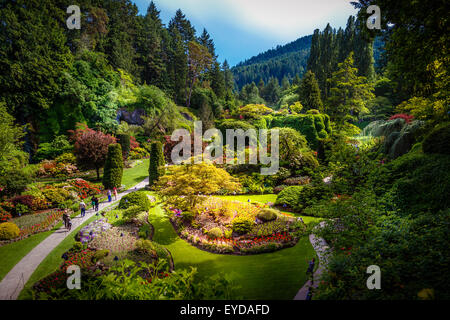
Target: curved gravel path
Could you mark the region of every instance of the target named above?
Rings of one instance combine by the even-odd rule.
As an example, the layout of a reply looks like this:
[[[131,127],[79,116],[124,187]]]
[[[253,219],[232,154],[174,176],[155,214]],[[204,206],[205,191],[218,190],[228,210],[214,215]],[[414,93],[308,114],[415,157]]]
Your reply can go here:
[[[54,232],[35,247],[13,267],[0,283],[0,300],[16,300],[28,280],[34,271],[50,252],[62,241],[81,225],[97,213],[92,209],[87,209],[84,218],[79,215],[72,219],[72,227],[71,231],[67,231],[64,226],[63,226]],[[99,211],[100,211],[112,205],[121,199],[125,195],[137,190],[144,188],[148,183],[148,177],[146,179],[133,187],[117,195],[117,199],[110,202],[103,202],[99,204]],[[88,202],[88,207],[91,207]]]
[[[311,283],[311,280],[308,280],[304,285],[298,292],[294,298],[294,300],[306,300],[307,295],[310,287],[317,288],[321,277],[322,273],[326,267],[328,260],[329,247],[326,241],[322,238],[317,237],[313,233],[308,237],[311,243],[318,256],[319,262],[319,266],[314,273],[313,278],[315,283]],[[323,226],[324,222],[322,220],[318,227]]]

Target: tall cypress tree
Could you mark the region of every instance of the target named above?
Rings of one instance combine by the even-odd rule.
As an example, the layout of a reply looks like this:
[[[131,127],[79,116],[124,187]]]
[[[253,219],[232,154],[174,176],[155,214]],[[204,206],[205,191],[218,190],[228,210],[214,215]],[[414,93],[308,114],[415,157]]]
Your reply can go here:
[[[157,181],[159,177],[163,175],[165,170],[164,168],[165,162],[164,160],[163,145],[161,142],[157,141],[151,144],[150,154],[149,173],[149,186],[153,186]]]
[[[119,188],[122,182],[123,168],[123,164],[122,149],[120,144],[110,144],[108,147],[108,152],[104,168],[103,179],[102,183],[106,189],[113,189],[114,187]]]
[[[302,104],[304,107],[303,111],[308,111],[306,110],[314,109],[318,110],[322,112],[323,110],[323,104],[321,98],[319,86],[314,74],[309,70],[304,76],[299,87],[298,93]]]

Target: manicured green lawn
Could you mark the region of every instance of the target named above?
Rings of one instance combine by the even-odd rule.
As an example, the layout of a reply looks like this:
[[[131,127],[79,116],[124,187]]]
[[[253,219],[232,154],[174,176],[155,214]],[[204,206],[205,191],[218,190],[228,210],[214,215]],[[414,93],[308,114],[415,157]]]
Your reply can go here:
[[[296,246],[271,253],[242,256],[214,254],[196,248],[178,237],[163,210],[158,206],[150,211],[149,219],[155,228],[155,234],[153,240],[165,246],[172,254],[176,269],[197,267],[199,279],[219,273],[226,274],[239,288],[237,294],[243,299],[284,299],[291,300],[306,281],[306,271],[309,261],[316,255],[306,235],[300,240]]]
[[[46,232],[38,233],[20,241],[14,242],[10,244],[0,247],[0,282],[8,272],[26,255],[37,245],[51,234],[54,231],[48,231]]]
[[[125,190],[141,182],[147,177],[148,177],[149,159],[142,159],[142,163],[130,168],[124,170],[122,181],[122,184],[125,185]]]

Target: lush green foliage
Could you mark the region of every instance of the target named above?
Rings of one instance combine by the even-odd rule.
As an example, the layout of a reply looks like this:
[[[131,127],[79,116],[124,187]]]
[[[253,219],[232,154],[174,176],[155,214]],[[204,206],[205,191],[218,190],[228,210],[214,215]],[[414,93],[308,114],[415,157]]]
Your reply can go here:
[[[119,203],[119,208],[122,209],[127,209],[133,206],[138,206],[141,210],[142,211],[148,211],[151,207],[151,203],[145,192],[140,191],[136,191],[128,194],[122,197]]]
[[[122,182],[123,168],[123,161],[121,145],[119,144],[110,144],[108,147],[108,152],[105,163],[103,175],[103,185],[106,189],[110,189],[117,188],[121,187]]]
[[[276,219],[279,213],[279,211],[274,209],[268,208],[263,208],[259,213],[258,211],[257,217],[261,220],[266,222],[268,221],[272,221]]]
[[[165,162],[164,160],[163,145],[158,141],[152,143],[151,148],[150,154],[149,175],[149,186],[153,186],[164,173],[165,169],[164,168]]]
[[[450,155],[450,123],[445,123],[447,124],[443,124],[429,132],[423,141],[422,146],[424,152],[432,154],[432,153],[445,154]]]

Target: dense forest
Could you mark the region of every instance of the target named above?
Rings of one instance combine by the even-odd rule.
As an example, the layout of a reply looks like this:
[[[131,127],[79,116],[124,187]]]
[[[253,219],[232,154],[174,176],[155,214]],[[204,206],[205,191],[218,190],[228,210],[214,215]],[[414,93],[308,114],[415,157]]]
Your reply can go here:
[[[0,287],[5,284],[1,280],[41,240],[36,234],[55,231],[63,212],[75,217],[82,212],[80,229],[63,256],[58,250],[45,261],[46,273],[41,270],[28,287],[35,299],[292,299],[303,283],[309,283],[305,272],[318,251],[309,240],[311,233],[328,243],[328,257],[321,278],[308,291],[317,300],[348,300],[449,299],[450,229],[450,98],[448,10],[446,1],[418,1],[360,0],[351,3],[360,11],[347,19],[346,28],[333,29],[329,23],[323,30],[255,56],[231,69],[226,60],[220,64],[214,42],[205,28],[199,33],[180,9],[166,26],[161,21],[160,12],[152,0],[143,16],[131,0],[80,0],[82,29],[69,29],[66,24],[68,0],[0,0],[0,188],[0,255]],[[194,122],[201,121],[203,135],[207,129],[217,128],[216,135],[189,142],[186,150],[207,151],[227,129],[244,130],[273,129],[267,142],[257,138],[254,146],[242,139],[245,150],[209,154],[208,161],[177,163],[172,158],[177,143],[170,138],[175,129],[186,129],[183,140],[194,136]],[[233,160],[256,158],[276,144],[275,133],[279,136],[279,170],[273,175],[261,174],[268,164],[237,163]],[[80,257],[83,263],[83,290],[69,290],[61,280],[69,264]],[[372,4],[380,5],[382,30],[369,30],[364,22],[369,18],[365,8]],[[381,290],[367,290],[367,267],[374,265],[381,269]],[[113,206],[111,190],[120,191],[117,208]],[[102,217],[94,210],[101,197]],[[238,295],[230,278],[241,287]]]

